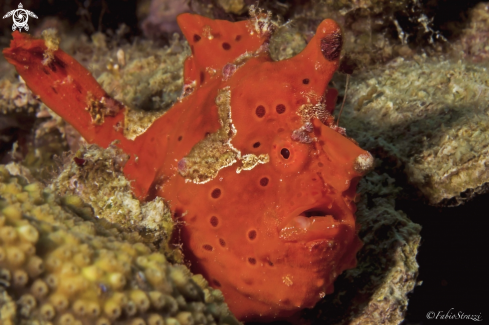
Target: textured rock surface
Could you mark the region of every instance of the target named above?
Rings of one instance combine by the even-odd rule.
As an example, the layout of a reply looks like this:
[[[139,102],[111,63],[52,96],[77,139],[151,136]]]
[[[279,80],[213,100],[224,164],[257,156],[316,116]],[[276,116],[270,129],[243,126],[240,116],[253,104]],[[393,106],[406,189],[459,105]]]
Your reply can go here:
[[[461,61],[456,62],[445,59],[432,59],[419,56],[412,60],[397,59],[382,67],[359,73],[353,74],[341,126],[346,127],[349,135],[356,139],[363,146],[385,160],[399,172],[405,171],[409,183],[415,186],[428,200],[430,204],[455,205],[462,203],[466,197],[483,190],[489,180],[489,174],[487,170],[489,141],[489,109],[486,98],[489,94],[489,79],[485,67]]]
[[[84,146],[74,154],[64,155],[60,174],[51,182],[50,189],[59,196],[65,198],[61,201],[75,211],[94,216],[129,232],[133,232],[140,242],[162,244],[163,248],[170,256],[171,252],[165,246],[173,229],[173,223],[169,209],[162,198],[158,197],[151,201],[141,203],[131,192],[130,182],[123,176],[122,169],[129,157],[113,144],[105,150],[95,145]],[[90,204],[91,210],[84,212],[79,199]]]
[[[40,104],[28,89],[24,82],[19,78],[16,79],[14,75],[14,70],[6,67],[3,76],[0,80],[0,113],[5,114],[19,112],[33,112]]]

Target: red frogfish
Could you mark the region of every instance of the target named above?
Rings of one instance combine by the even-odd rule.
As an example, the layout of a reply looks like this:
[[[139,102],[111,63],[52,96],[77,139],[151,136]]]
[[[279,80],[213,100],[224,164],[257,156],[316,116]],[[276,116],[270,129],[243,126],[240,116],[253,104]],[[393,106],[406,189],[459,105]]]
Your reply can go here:
[[[87,141],[105,147],[117,139],[118,146],[131,156],[124,168],[124,175],[133,182],[133,191],[142,201],[162,196],[170,207],[174,216],[183,222],[181,237],[185,255],[193,272],[202,274],[212,286],[221,290],[232,312],[242,321],[266,321],[289,318],[304,308],[312,308],[319,299],[332,292],[334,280],[345,270],[356,266],[356,252],[361,248],[355,216],[356,188],[360,178],[373,166],[373,158],[338,128],[332,115],[337,92],[327,86],[339,64],[342,41],[341,30],[334,21],[327,19],[320,24],[315,35],[301,53],[290,59],[273,62],[267,50],[272,28],[266,15],[258,15],[250,20],[234,23],[183,13],[177,20],[192,50],[184,65],[184,91],[179,101],[144,133],[132,140],[124,136],[125,106],[112,99],[98,84],[88,71],[66,53],[24,33],[14,32],[11,46],[2,52],[33,91],[43,102],[76,128]]]

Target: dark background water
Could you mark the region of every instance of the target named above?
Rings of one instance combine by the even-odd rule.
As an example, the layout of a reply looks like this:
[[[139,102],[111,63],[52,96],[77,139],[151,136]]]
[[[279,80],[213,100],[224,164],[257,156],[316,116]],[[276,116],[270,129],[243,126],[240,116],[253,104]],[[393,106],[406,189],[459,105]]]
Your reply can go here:
[[[489,194],[484,194],[459,207],[441,208],[432,207],[410,201],[397,202],[397,208],[406,212],[411,219],[423,227],[421,233],[422,239],[417,258],[420,267],[418,280],[423,281],[422,285],[415,288],[414,292],[410,294],[410,299],[405,324],[489,324],[489,299],[488,295],[489,283],[488,277],[489,263]],[[445,315],[452,308],[451,314],[456,315],[460,312],[473,315],[481,315],[483,322],[476,322],[469,320],[427,320],[426,314],[431,311]]]

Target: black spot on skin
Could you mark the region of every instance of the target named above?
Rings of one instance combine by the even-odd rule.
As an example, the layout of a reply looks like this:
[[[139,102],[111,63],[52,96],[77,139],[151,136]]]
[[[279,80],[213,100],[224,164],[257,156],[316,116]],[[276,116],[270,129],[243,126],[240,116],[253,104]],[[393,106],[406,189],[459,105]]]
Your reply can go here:
[[[211,194],[211,197],[215,199],[219,198],[221,195],[221,190],[217,188],[213,190]]]
[[[260,147],[260,142],[257,142],[253,144],[253,148],[257,148]]]
[[[342,47],[343,40],[342,39],[341,31],[339,30],[331,34],[326,36],[321,39],[321,51],[324,57],[329,61],[334,61],[338,59],[340,55]]]
[[[223,43],[222,46],[224,50],[230,50],[231,47],[229,43]]]
[[[278,114],[283,114],[286,110],[286,109],[285,105],[281,104],[280,104],[276,106],[276,110]]]
[[[305,78],[307,79],[303,79],[303,82],[302,80],[303,84],[309,84],[309,79]]]
[[[219,223],[219,219],[215,216],[212,216],[210,220],[210,222],[213,227],[217,227]]]
[[[54,93],[58,94],[57,90],[53,87],[50,88],[52,89]]]
[[[290,156],[290,152],[287,148],[283,148],[281,151],[281,155],[282,155],[284,159],[288,159]]]
[[[194,42],[198,42],[201,38],[199,35],[195,34],[194,34],[193,38]]]
[[[265,114],[266,113],[265,108],[261,105],[260,105],[256,108],[255,113],[258,116],[256,117],[262,118]]]
[[[211,245],[207,244],[206,244],[202,246],[203,248],[204,249],[208,251],[213,251],[213,247]]]

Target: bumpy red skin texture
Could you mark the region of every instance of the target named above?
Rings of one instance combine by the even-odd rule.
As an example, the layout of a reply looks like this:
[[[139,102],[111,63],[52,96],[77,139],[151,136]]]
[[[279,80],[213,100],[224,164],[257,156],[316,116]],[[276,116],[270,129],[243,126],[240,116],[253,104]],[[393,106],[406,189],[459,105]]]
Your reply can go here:
[[[35,69],[42,69],[38,56],[20,62],[12,55],[38,41],[24,38],[23,45],[15,41],[4,53],[34,91],[53,109],[74,125],[88,140],[105,146],[116,138],[120,140],[119,146],[132,155],[124,171],[128,178],[134,180],[134,191],[141,198],[159,195],[167,200],[175,216],[184,221],[181,236],[186,256],[191,263],[193,271],[204,275],[214,287],[221,289],[231,310],[242,321],[287,319],[302,309],[312,307],[323,295],[333,292],[333,282],[341,272],[356,265],[356,253],[361,246],[356,225],[354,200],[357,182],[362,175],[354,167],[355,158],[367,152],[317,119],[313,119],[312,143],[293,142],[290,134],[305,124],[297,113],[300,106],[307,103],[316,104],[323,100],[328,103],[327,110],[332,110],[336,92],[325,90],[338,65],[339,53],[335,48],[340,30],[336,23],[330,20],[323,21],[305,50],[296,57],[273,63],[266,51],[250,59],[230,76],[223,78],[222,67],[246,51],[254,52],[267,41],[268,35],[251,34],[246,22],[234,23],[210,20],[196,15],[184,14],[177,19],[194,53],[185,63],[185,84],[196,83],[192,94],[184,98],[133,142],[128,140],[112,128],[123,112],[98,126],[93,125],[84,109],[83,96],[76,97],[76,89],[64,88],[61,97],[48,89],[58,82],[51,77],[60,73],[31,73]],[[188,183],[178,172],[178,163],[208,133],[216,132],[220,127],[215,99],[219,90],[229,86],[231,91],[231,116],[237,133],[230,143],[243,154],[269,154],[270,162],[236,173],[241,161],[220,170],[216,178],[204,184]],[[88,73],[77,68],[68,72],[77,83],[94,94],[105,94]],[[66,54],[58,50],[54,55],[64,63],[74,62]],[[260,105],[265,107],[265,115],[259,118],[254,110]],[[316,211],[310,218],[298,217],[307,211]],[[285,112],[279,114],[275,108],[280,104],[285,106]],[[286,147],[291,154],[287,159],[280,153]],[[210,193],[219,188],[222,194],[216,198]],[[209,25],[212,39],[203,30]],[[266,187],[259,181],[268,178]],[[48,86],[36,87],[37,82]]]

